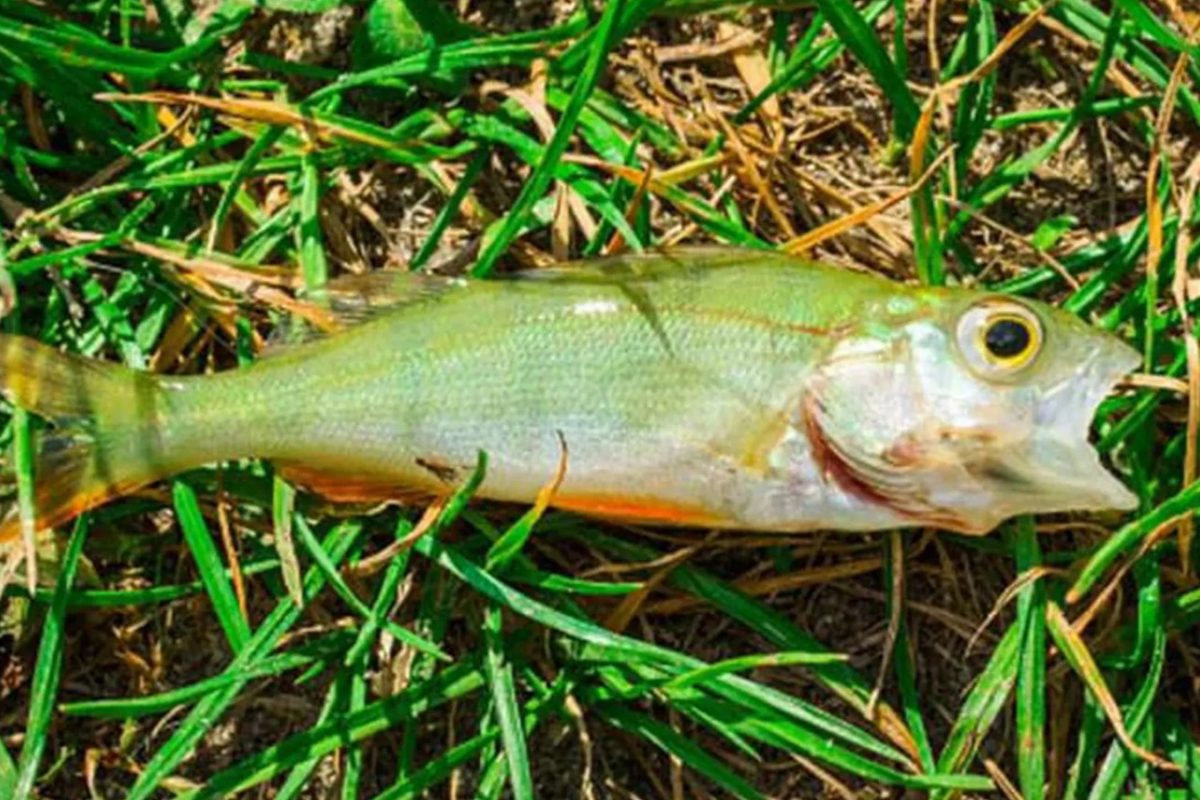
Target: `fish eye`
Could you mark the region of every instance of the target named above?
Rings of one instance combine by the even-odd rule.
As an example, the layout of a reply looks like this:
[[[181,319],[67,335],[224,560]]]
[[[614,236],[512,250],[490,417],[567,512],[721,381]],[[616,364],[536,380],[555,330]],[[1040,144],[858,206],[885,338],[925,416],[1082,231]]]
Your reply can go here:
[[[1040,321],[1034,312],[1015,301],[1001,300],[987,300],[968,308],[961,316],[958,326],[958,346],[972,369],[985,378],[1003,378],[1018,372],[1033,362],[1042,347],[1043,333]]]
[[[988,322],[983,334],[984,345],[990,354],[999,359],[1007,359],[1016,358],[1029,351],[1033,341],[1033,333],[1028,322],[1019,318],[1003,317]]]

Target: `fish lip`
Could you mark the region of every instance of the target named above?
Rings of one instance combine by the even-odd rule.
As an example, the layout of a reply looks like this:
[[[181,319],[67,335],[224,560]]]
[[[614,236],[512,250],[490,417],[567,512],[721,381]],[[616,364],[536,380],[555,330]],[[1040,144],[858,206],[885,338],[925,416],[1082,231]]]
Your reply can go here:
[[[1142,355],[1124,342],[1114,340],[1110,349],[1095,355],[1092,360],[1094,382],[1092,391],[1087,395],[1084,405],[1085,417],[1082,434],[1084,444],[1089,452],[1099,486],[1104,488],[1097,495],[1097,508],[1107,507],[1127,511],[1136,509],[1139,503],[1137,496],[1102,465],[1099,452],[1088,442],[1087,437],[1100,405],[1126,377],[1142,364]]]
[[[1098,348],[1051,396],[1043,400],[1045,416],[1039,419],[1030,449],[1003,468],[1020,475],[1024,489],[1038,495],[1048,511],[1098,511],[1112,509],[1127,511],[1138,507],[1138,498],[1103,465],[1099,453],[1088,439],[1099,406],[1121,381],[1141,363],[1141,356],[1132,347],[1115,339],[1105,339],[1103,347]]]
[[[1085,391],[1081,410],[1083,414],[1082,423],[1082,433],[1086,437],[1099,406],[1104,399],[1112,393],[1121,382],[1141,364],[1142,356],[1132,347],[1121,341],[1111,341],[1108,348],[1097,351],[1087,363],[1084,370],[1083,380],[1090,379],[1091,391]]]

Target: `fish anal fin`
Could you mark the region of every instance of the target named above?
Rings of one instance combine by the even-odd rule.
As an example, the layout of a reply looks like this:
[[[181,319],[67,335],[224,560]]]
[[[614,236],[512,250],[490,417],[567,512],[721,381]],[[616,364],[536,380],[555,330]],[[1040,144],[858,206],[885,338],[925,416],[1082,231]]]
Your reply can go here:
[[[554,496],[551,505],[561,509],[618,522],[652,524],[666,524],[687,527],[725,527],[729,522],[708,509],[669,502],[661,499],[611,494],[561,493]]]
[[[438,491],[428,488],[412,486],[399,481],[396,477],[321,469],[293,462],[276,463],[277,472],[287,480],[316,494],[331,502],[347,504],[375,504],[387,502],[395,502],[403,504],[426,504],[442,495]]]

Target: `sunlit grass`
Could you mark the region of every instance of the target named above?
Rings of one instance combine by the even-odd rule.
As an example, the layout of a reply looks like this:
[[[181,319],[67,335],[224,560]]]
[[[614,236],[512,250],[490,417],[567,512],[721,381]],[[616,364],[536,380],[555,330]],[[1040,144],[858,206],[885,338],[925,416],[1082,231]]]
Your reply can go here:
[[[30,594],[19,578],[6,582],[12,685],[0,684],[0,798],[83,796],[94,767],[102,797],[219,797],[267,785],[279,799],[326,787],[343,797],[473,796],[531,798],[593,782],[597,795],[764,797],[784,785],[777,762],[834,792],[889,785],[949,796],[1009,789],[1026,798],[1200,797],[1195,681],[1200,591],[1192,570],[1197,406],[1177,390],[1199,374],[1193,331],[1200,161],[1200,17],[1172,2],[943,3],[931,56],[925,3],[735,3],[611,0],[530,28],[475,7],[469,20],[426,0],[223,0],[196,14],[188,2],[65,2],[0,4],[0,207],[6,226],[0,254],[19,301],[5,325],[72,351],[166,371],[198,372],[254,359],[280,318],[303,310],[332,275],[361,267],[450,265],[481,276],[550,259],[692,240],[770,248],[898,192],[936,166],[905,202],[815,246],[814,253],[923,282],[975,282],[1048,300],[1124,337],[1146,354],[1145,372],[1176,380],[1124,389],[1098,415],[1096,438],[1142,500],[1138,513],[1051,534],[1052,521],[1017,520],[985,539],[926,535],[758,540],[724,551],[720,540],[663,538],[550,512],[540,519],[469,503],[470,486],[440,509],[339,516],[259,463],[215,465],[87,515]],[[1105,152],[1116,182],[1133,180],[1109,225],[1080,204],[1036,204],[1038,218],[1016,220],[1039,186],[1071,187],[1065,165],[1082,139]],[[877,605],[842,594],[844,618],[883,635],[852,658],[793,613],[797,589],[837,582],[883,592]],[[972,646],[916,631],[912,600],[971,628],[986,615],[911,594],[916,573],[999,606]],[[695,32],[696,61],[724,82],[715,88],[679,78],[654,87],[630,53],[669,46],[646,32]],[[208,673],[170,668],[181,614],[205,621],[189,635],[223,665]],[[276,693],[305,697],[306,713],[274,725],[237,725],[256,700]],[[327,54],[300,62],[288,56],[326,17],[344,7],[349,24]],[[800,131],[795,117],[837,116],[841,94],[870,99],[823,134]],[[728,630],[728,650],[689,647],[698,627]],[[121,657],[80,647],[87,626],[115,631],[93,639],[122,645]],[[932,676],[968,668],[958,693],[934,694]],[[10,417],[2,441],[27,456],[23,416]],[[797,168],[784,163],[812,137],[829,143]],[[1018,65],[1039,86],[1068,86],[1020,96]],[[12,462],[23,496],[33,481],[27,457]],[[730,29],[689,19],[720,5]],[[866,150],[874,175],[855,175],[852,154]],[[255,736],[219,745],[226,724]],[[723,37],[746,34],[746,45],[722,51]],[[394,195],[369,195],[371,180],[382,180]]]

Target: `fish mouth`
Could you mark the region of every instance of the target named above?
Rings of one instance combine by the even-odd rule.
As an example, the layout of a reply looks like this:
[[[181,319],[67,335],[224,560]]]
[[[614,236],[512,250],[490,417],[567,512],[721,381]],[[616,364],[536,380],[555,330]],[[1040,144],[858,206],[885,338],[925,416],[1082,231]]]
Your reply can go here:
[[[972,468],[981,481],[985,481],[1019,513],[1048,513],[1074,511],[1131,510],[1137,507],[1138,499],[1126,486],[1105,468],[1098,452],[1088,439],[1091,425],[1100,404],[1140,362],[1140,354],[1122,342],[1107,341],[1067,378],[1043,394],[1035,409],[1032,430],[1026,442],[991,454]]]

